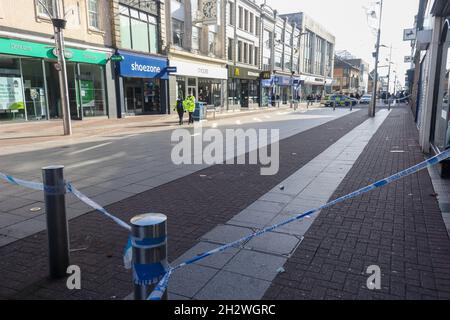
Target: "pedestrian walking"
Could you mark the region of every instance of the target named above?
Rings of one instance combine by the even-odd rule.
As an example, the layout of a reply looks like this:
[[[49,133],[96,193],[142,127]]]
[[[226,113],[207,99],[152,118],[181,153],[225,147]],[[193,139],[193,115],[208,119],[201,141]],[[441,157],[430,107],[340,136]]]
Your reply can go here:
[[[185,110],[189,113],[189,124],[193,124],[194,123],[193,114],[195,110],[195,98],[192,94],[188,94],[188,95],[184,101],[183,102],[183,106]]]
[[[183,125],[183,120],[185,109],[183,105],[183,101],[181,97],[178,97],[177,101],[176,102],[176,106],[174,110],[174,111],[176,110],[178,114],[179,118],[179,125]]]

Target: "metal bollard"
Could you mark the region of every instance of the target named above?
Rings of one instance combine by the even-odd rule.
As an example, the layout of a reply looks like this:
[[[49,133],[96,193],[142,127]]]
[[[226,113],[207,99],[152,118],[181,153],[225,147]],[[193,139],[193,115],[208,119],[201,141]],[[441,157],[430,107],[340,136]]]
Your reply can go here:
[[[168,266],[167,261],[167,217],[162,214],[151,213],[136,216],[131,219],[132,232],[131,230],[132,242],[132,256],[134,291],[134,300],[146,300],[149,295],[153,290],[164,275]],[[165,292],[161,300],[167,300],[167,292]]]
[[[51,278],[61,278],[66,276],[67,269],[70,264],[68,226],[66,217],[65,194],[66,193],[63,172],[64,166],[51,166],[42,168],[44,192],[48,238],[49,260],[49,272]]]

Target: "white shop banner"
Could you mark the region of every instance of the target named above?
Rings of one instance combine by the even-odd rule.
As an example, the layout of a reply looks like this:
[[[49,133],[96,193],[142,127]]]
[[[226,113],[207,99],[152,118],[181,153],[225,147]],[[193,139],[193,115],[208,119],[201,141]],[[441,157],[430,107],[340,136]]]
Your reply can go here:
[[[170,60],[169,65],[177,68],[177,72],[172,74],[176,75],[197,77],[201,78],[224,79],[224,80],[228,79],[228,69],[224,68],[212,66],[205,64],[200,64],[175,60]]]

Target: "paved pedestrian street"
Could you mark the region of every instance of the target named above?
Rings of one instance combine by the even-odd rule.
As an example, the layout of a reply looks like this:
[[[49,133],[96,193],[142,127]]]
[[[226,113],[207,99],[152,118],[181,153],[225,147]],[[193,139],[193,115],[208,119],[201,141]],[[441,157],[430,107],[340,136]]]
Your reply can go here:
[[[66,179],[127,224],[134,215],[157,212],[167,215],[168,260],[173,266],[197,255],[307,211],[423,161],[425,157],[419,147],[417,130],[409,106],[399,105],[389,110],[380,106],[374,119],[367,116],[367,108],[315,108],[308,110],[279,109],[207,121],[203,127],[223,131],[232,128],[280,128],[279,171],[275,176],[260,175],[260,165],[172,165],[170,135],[176,127],[169,126],[117,137],[102,134],[73,138],[68,148],[57,146],[57,141],[37,144],[30,138],[22,138],[15,151],[9,151],[0,156],[1,171],[22,179],[40,181],[40,167],[52,164],[65,164]],[[286,225],[225,251],[175,271],[168,285],[169,299],[224,300],[371,299],[450,299],[450,246],[447,201],[449,186],[433,169],[422,171],[293,223]],[[68,290],[65,279],[51,280],[48,276],[48,251],[45,208],[42,192],[2,183],[0,190],[0,299],[132,299],[133,285],[131,272],[124,268],[123,258],[128,232],[100,213],[89,208],[71,195],[67,195],[67,208],[70,242],[70,264],[79,266],[81,271],[81,290]],[[367,284],[369,266],[377,266],[381,269],[380,290],[369,290]]]

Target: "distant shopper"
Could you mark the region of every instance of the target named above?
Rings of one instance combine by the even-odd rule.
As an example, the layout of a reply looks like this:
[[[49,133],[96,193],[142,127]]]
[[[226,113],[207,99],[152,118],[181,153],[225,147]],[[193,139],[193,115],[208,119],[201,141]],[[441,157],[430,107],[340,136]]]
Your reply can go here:
[[[195,98],[192,94],[188,94],[188,95],[184,101],[183,102],[183,106],[185,110],[189,113],[189,124],[193,124],[194,123],[193,114],[195,110]]]
[[[313,102],[314,98],[312,94],[308,94],[307,99],[307,109],[311,104],[312,106]]]
[[[183,105],[183,101],[181,97],[180,97],[177,99],[176,106],[175,110],[177,111],[179,118],[179,125],[182,125],[183,123],[183,119],[185,110]]]

